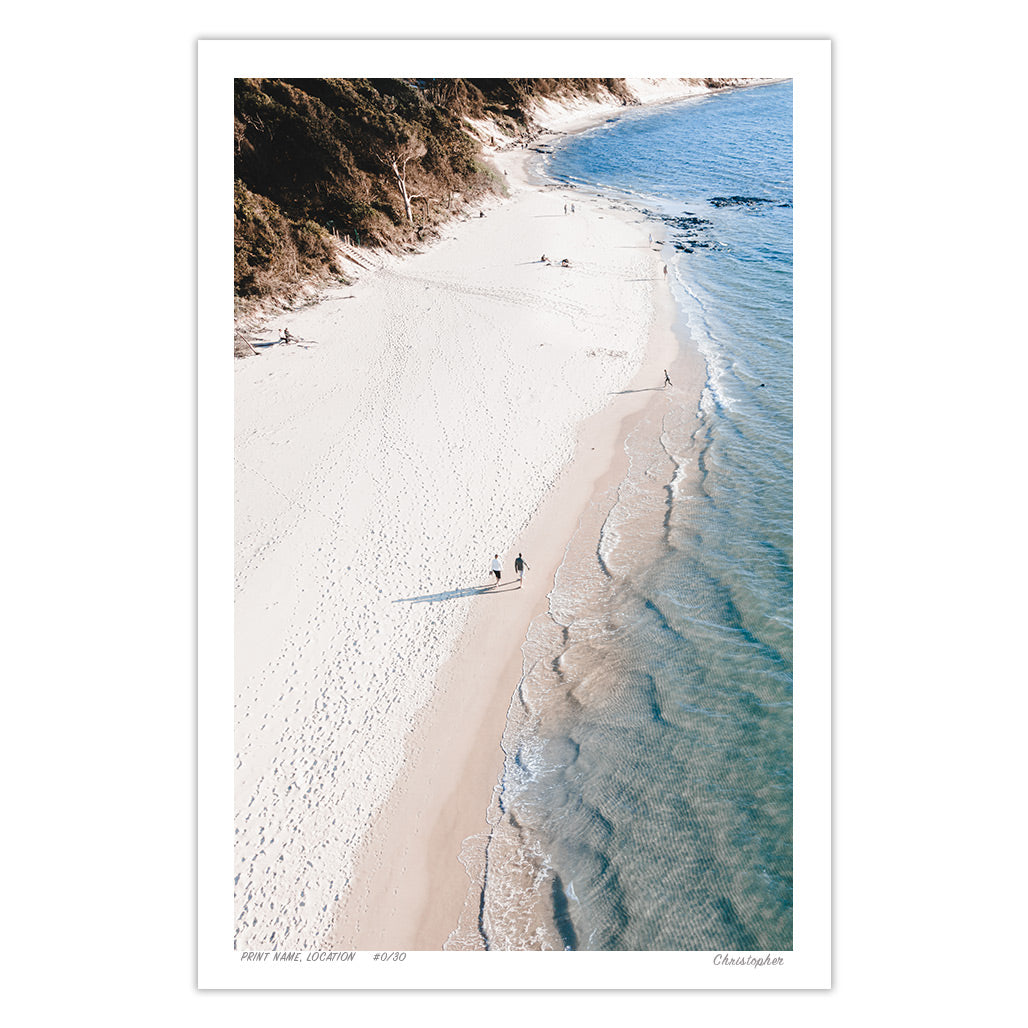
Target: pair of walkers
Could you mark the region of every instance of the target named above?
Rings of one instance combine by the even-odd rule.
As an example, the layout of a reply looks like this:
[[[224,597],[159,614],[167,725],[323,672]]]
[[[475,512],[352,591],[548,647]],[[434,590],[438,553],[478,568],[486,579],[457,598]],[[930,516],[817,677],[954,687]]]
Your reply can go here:
[[[520,588],[523,581],[523,575],[525,570],[531,570],[520,552],[514,562],[514,569],[517,574]],[[496,580],[495,585],[499,585],[501,580],[502,570],[502,565],[497,554],[495,554],[492,562],[491,573],[495,576]]]

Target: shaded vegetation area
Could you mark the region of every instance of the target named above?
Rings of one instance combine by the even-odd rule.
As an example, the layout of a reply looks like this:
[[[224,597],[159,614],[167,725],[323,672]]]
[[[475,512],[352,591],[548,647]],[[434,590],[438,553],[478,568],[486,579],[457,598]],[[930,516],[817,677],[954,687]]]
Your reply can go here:
[[[532,102],[541,98],[610,93],[628,103],[633,100],[619,79],[240,79],[235,82],[235,289],[237,297],[270,297],[318,271],[342,277],[332,236],[347,237],[358,245],[395,248],[432,236],[437,225],[486,192],[504,192],[503,180],[484,160],[479,142],[468,130],[463,119],[488,120],[509,136],[528,132]]]

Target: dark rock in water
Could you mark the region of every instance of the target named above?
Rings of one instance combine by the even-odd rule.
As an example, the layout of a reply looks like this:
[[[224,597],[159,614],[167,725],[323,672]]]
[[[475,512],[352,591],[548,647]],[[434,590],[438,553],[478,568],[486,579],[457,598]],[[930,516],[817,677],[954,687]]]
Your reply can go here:
[[[707,200],[711,205],[717,208],[733,206],[750,206],[768,203],[773,203],[772,199],[740,196],[732,196],[730,197],[714,197]]]
[[[684,230],[697,229],[703,226],[713,224],[707,219],[700,218],[693,216],[670,218],[664,219],[667,224]]]
[[[709,238],[709,228],[713,226],[713,222],[709,219],[698,217],[691,212],[686,212],[680,216],[657,215],[670,227],[679,230],[675,234],[679,237],[668,240],[677,252],[692,253],[697,249],[708,249],[717,246]]]

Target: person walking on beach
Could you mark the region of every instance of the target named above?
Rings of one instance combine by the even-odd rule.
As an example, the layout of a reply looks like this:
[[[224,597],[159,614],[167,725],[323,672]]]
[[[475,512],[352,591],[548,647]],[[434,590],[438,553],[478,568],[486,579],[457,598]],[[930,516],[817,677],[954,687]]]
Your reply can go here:
[[[514,568],[517,573],[519,582],[519,588],[522,588],[523,577],[524,571],[530,568],[524,560],[520,552],[514,563]]]
[[[575,206],[573,202],[571,205],[571,213],[574,214],[575,212]]]
[[[663,274],[665,278],[667,277],[667,273],[668,269],[666,263],[663,268]]]
[[[667,370],[665,368],[665,376],[664,387],[672,385],[671,381],[668,374]]]
[[[564,214],[567,215],[568,211],[566,202],[564,205]]]
[[[495,554],[492,563],[492,573],[496,578],[496,585],[499,585],[501,578],[502,566],[497,554]]]

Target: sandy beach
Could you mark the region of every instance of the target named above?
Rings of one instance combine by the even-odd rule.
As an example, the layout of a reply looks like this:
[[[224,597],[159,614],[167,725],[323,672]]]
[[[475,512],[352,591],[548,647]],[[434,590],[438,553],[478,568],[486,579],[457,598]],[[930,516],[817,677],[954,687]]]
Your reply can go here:
[[[547,610],[547,593],[584,512],[621,480],[626,433],[648,404],[668,403],[662,369],[669,368],[676,390],[700,391],[697,357],[677,356],[672,305],[651,223],[592,195],[540,183],[530,169],[533,154],[500,138],[491,156],[511,194],[465,212],[427,251],[403,259],[355,253],[355,282],[328,290],[317,303],[284,314],[252,339],[258,355],[236,362],[236,948],[442,949],[456,929],[474,883],[462,863],[488,829],[486,817],[502,764],[500,734],[523,668],[521,650],[530,622]],[[609,115],[612,106],[586,104],[541,112],[540,120],[555,132],[575,131]],[[636,90],[645,101],[689,94],[686,89],[642,83]],[[521,552],[530,568],[519,585],[512,563]],[[494,553],[504,566],[498,587],[489,572]],[[287,326],[295,342],[277,342]]]

